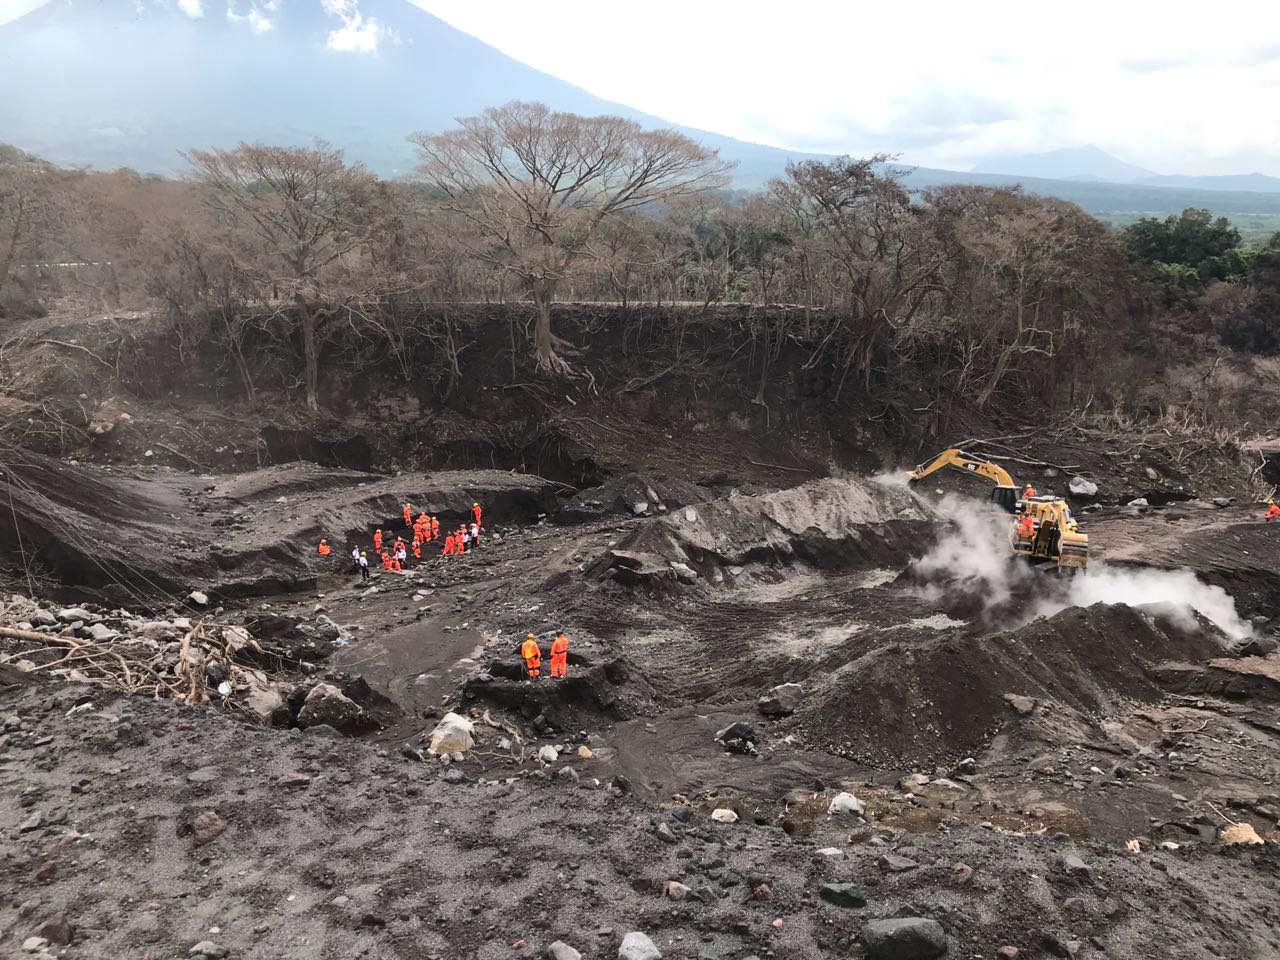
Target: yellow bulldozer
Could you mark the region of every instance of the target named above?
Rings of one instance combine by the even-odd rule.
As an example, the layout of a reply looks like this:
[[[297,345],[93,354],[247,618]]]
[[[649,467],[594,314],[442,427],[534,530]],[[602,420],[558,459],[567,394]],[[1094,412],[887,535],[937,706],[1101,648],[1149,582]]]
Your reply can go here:
[[[1086,569],[1088,556],[1088,536],[1080,531],[1067,502],[1057,496],[1038,496],[1030,486],[1019,492],[1010,473],[997,464],[971,455],[952,447],[908,473],[908,483],[914,484],[940,469],[948,468],[982,477],[993,482],[992,502],[1002,510],[1015,516],[1008,536],[1012,554],[1036,564],[1056,564],[1058,570],[1072,573]]]

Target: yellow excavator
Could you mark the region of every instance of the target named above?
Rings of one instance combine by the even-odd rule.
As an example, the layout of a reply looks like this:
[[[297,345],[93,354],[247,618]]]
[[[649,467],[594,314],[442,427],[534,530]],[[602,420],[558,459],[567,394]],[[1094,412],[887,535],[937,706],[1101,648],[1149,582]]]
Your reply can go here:
[[[940,469],[947,468],[980,476],[993,482],[992,502],[1002,510],[1016,516],[1010,532],[1010,546],[1013,554],[1037,564],[1055,563],[1060,571],[1069,572],[1084,571],[1088,556],[1088,536],[1080,531],[1067,503],[1063,498],[1052,496],[1037,496],[1029,486],[1020,494],[1011,475],[1001,466],[952,447],[908,473],[908,484],[914,484]]]

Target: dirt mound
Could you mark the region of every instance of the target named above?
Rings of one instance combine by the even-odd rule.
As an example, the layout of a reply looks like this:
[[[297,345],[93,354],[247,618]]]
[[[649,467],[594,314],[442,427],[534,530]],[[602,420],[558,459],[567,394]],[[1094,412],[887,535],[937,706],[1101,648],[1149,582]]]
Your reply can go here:
[[[1222,654],[1227,640],[1207,623],[1185,631],[1156,611],[1098,604],[1087,608],[1073,608],[1004,633],[980,637],[961,630],[948,631],[909,645],[897,643],[876,649],[819,681],[798,711],[801,728],[814,744],[859,761],[893,766],[950,762],[979,751],[1013,715],[1005,694],[1055,700],[1083,714],[1100,717],[1116,714],[1136,701],[1156,701],[1164,694],[1153,667],[1168,660],[1200,661]]]
[[[0,555],[9,561],[8,576],[50,578],[49,593],[146,607],[182,596],[197,588],[214,598],[246,597],[310,588],[318,574],[342,567],[353,544],[365,545],[374,527],[402,533],[401,503],[440,517],[443,526],[469,519],[472,501],[482,501],[490,517],[503,521],[528,519],[555,507],[555,485],[534,477],[498,471],[445,472],[384,477],[299,463],[217,478],[204,478],[163,468],[126,469],[65,463],[30,452],[9,459],[0,482],[0,496],[14,505],[0,516]],[[337,554],[323,565],[315,555],[315,544],[326,536]]]
[[[907,491],[864,480],[829,478],[761,496],[736,496],[682,509],[643,525],[594,562],[587,571],[594,577],[612,576],[624,583],[670,584],[680,580],[687,583],[700,579],[718,584],[737,577],[752,566],[779,567],[800,563],[823,569],[900,564],[930,531],[934,520]]]

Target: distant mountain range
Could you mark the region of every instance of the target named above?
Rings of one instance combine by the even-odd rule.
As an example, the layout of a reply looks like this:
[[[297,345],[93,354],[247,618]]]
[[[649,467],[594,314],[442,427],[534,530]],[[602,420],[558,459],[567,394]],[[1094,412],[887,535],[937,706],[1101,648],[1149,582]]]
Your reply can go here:
[[[512,59],[403,0],[94,0],[54,0],[0,28],[0,138],[60,163],[169,172],[183,168],[178,150],[248,141],[302,143],[320,135],[385,176],[411,171],[416,158],[406,138],[413,131],[447,129],[455,119],[513,99],[535,100],[579,114],[621,114],[649,127],[675,126],[736,162],[735,184],[751,189],[784,172],[787,162],[825,157],[750,143],[708,131],[689,129],[607,100]],[[916,188],[954,182],[1024,185],[1030,190],[1071,200],[1102,216],[1119,212],[1172,212],[1202,205],[1221,213],[1280,215],[1280,180],[1268,177],[1161,177],[1089,147],[1024,157],[989,158],[969,173],[914,167],[907,182]]]
[[[1125,162],[1093,145],[1060,149],[1040,153],[991,157],[979,161],[971,170],[975,173],[1067,180],[1088,181],[1200,190],[1280,192],[1280,178],[1257,173],[1240,175],[1207,176],[1163,175]]]

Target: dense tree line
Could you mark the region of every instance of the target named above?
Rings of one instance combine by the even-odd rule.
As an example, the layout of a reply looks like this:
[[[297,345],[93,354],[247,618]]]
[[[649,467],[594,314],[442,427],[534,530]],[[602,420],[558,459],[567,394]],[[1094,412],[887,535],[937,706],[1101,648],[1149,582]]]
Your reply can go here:
[[[851,383],[868,386],[911,365],[985,407],[1001,399],[1083,403],[1114,359],[1116,344],[1141,337],[1150,299],[1204,297],[1226,282],[1236,291],[1219,312],[1223,337],[1242,350],[1277,350],[1276,309],[1280,302],[1280,237],[1261,250],[1245,251],[1229,224],[1196,210],[1165,221],[1141,220],[1119,235],[1073,204],[1005,188],[954,185],[916,193],[906,190],[886,156],[795,164],[758,194],[727,193],[727,169],[712,152],[672,131],[646,131],[621,118],[585,118],[515,102],[460,121],[456,131],[415,135],[422,166],[405,180],[382,181],[325,143],[300,148],[243,144],[232,150],[192,150],[184,178],[61,169],[11,148],[0,148],[0,315],[17,315],[59,296],[78,296],[102,308],[152,304],[182,338],[215,338],[251,402],[259,391],[249,351],[276,350],[309,406],[319,406],[321,360],[358,367],[365,353],[391,358],[405,381],[427,376],[451,386],[467,339],[449,305],[531,302],[535,312],[526,357],[541,376],[577,376],[574,347],[554,329],[552,304],[569,300],[672,306],[709,315],[718,303],[752,304],[748,323],[729,332],[748,346],[760,401],[783,349],[802,352],[804,368],[831,371],[837,393]]]

